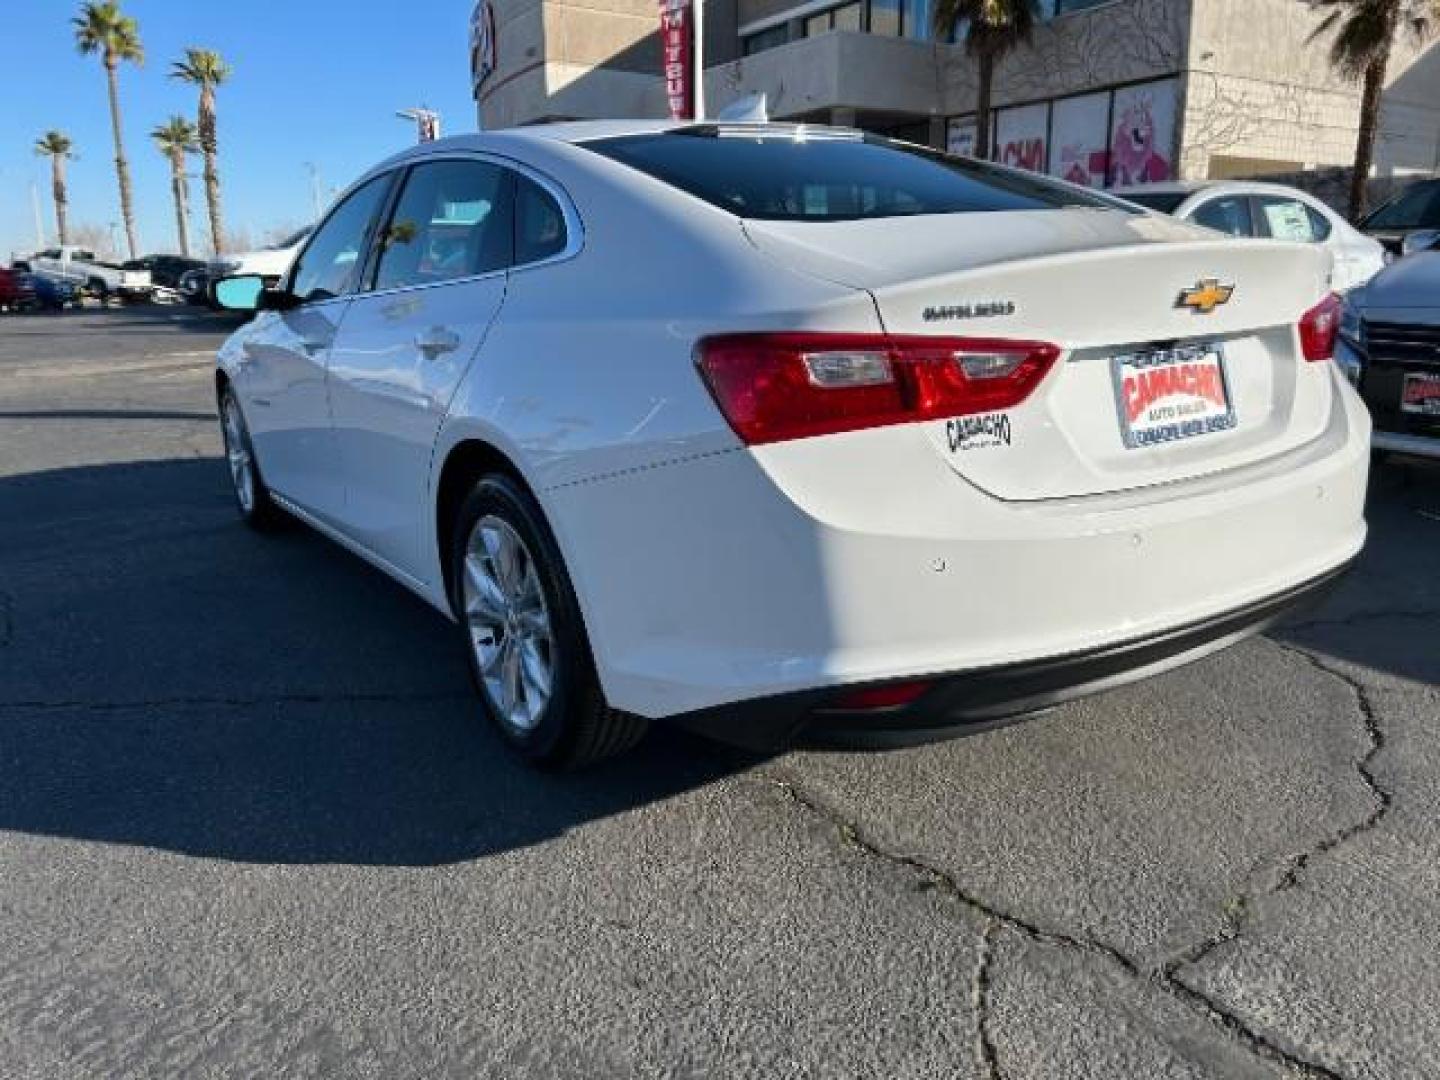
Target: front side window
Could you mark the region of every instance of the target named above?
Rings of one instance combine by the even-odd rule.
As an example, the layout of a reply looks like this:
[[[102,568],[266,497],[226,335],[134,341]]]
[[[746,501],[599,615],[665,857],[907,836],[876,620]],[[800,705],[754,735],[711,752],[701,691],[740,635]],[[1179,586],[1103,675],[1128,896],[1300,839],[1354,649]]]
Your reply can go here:
[[[1280,196],[1257,196],[1255,200],[1264,235],[1276,239],[1307,243],[1315,243],[1323,240],[1329,231],[1329,223],[1319,214],[1297,199]],[[1325,226],[1323,232],[1317,228],[1317,220]]]
[[[302,302],[319,301],[345,295],[358,287],[362,266],[372,230],[390,183],[390,175],[374,178],[359,188],[334,210],[319,229],[297,261],[289,291]]]
[[[1237,237],[1249,237],[1254,235],[1247,196],[1237,195],[1216,198],[1203,203],[1190,214],[1191,220],[1197,224]]]
[[[436,283],[505,269],[510,264],[512,243],[508,173],[502,167],[481,161],[448,160],[419,164],[411,170],[395,210],[381,238],[379,262],[374,286],[377,290]]]
[[[1123,204],[1051,182],[1047,178],[878,138],[809,135],[776,127],[759,133],[737,133],[717,127],[702,126],[667,132],[602,139],[582,145],[742,217],[767,220],[826,221],[921,215],[1083,207],[1119,210]]]

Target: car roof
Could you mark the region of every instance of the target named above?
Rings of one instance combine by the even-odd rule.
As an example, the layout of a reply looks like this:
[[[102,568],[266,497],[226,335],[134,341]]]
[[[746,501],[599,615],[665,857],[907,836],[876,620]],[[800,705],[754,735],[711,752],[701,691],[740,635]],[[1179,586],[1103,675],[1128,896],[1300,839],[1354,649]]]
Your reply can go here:
[[[1110,189],[1110,193],[1123,197],[1134,194],[1152,193],[1193,195],[1203,193],[1223,192],[1242,193],[1266,193],[1298,196],[1311,202],[1322,203],[1317,197],[1310,193],[1292,186],[1263,181],[1247,180],[1199,180],[1193,181],[1164,182],[1146,185],[1132,185]]]

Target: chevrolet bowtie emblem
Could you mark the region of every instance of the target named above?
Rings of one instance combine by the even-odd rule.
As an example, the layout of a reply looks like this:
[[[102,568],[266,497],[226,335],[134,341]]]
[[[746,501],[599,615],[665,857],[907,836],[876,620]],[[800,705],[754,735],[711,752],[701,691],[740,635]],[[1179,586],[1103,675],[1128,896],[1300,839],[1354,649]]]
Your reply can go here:
[[[1201,280],[1195,287],[1183,290],[1180,294],[1176,306],[1188,308],[1199,314],[1208,314],[1214,311],[1216,307],[1226,304],[1231,298],[1235,289],[1233,285],[1223,284],[1216,278]]]

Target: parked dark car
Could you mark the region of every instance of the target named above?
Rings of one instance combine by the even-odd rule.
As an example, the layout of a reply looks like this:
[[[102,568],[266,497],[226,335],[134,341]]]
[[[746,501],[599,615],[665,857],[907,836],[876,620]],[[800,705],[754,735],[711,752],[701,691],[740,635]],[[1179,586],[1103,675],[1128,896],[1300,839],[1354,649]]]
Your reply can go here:
[[[1440,458],[1440,250],[1419,251],[1393,263],[1364,286],[1346,295],[1336,360],[1358,386],[1372,414],[1374,426],[1372,445],[1377,451]]]
[[[36,300],[35,291],[29,275],[17,270],[8,268],[0,268],[0,309],[11,310],[24,310],[34,307]]]
[[[1440,178],[1415,183],[1367,216],[1361,223],[1361,230],[1379,241],[1394,255],[1401,256],[1406,235],[1423,230],[1440,230]]]
[[[123,264],[123,269],[146,270],[150,272],[152,284],[158,287],[178,290],[181,278],[185,273],[206,267],[205,261],[176,255],[162,255],[146,256]]]
[[[43,310],[62,310],[68,306],[79,306],[82,301],[80,290],[71,282],[36,274],[24,274],[23,277],[29,282],[34,294],[35,306]]]

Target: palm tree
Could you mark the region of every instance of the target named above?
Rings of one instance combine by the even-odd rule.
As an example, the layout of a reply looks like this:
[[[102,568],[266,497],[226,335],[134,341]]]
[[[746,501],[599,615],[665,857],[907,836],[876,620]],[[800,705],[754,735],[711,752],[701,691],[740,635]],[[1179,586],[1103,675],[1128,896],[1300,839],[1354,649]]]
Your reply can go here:
[[[170,162],[172,193],[175,205],[178,240],[181,255],[188,258],[190,254],[188,222],[188,182],[185,175],[186,155],[197,152],[199,148],[196,126],[183,116],[173,115],[167,122],[154,128],[150,134],[159,151]]]
[[[975,156],[984,160],[990,156],[990,120],[993,76],[996,64],[1004,56],[1029,40],[1040,17],[1037,0],[936,0],[933,18],[934,35],[941,40],[950,40],[959,28],[964,27],[964,41],[967,51],[976,59],[978,67],[977,124]]]
[[[228,80],[232,70],[216,51],[191,47],[186,49],[184,59],[172,65],[171,76],[199,87],[198,130],[200,145],[204,159],[204,179],[213,248],[218,254],[224,248],[224,232],[222,222],[220,185],[217,164],[215,97],[216,87]]]
[[[122,215],[131,258],[137,258],[139,252],[134,219],[132,189],[128,163],[125,156],[118,92],[118,69],[121,62],[143,63],[143,50],[135,19],[122,13],[116,0],[92,0],[82,6],[80,15],[72,20],[78,49],[84,55],[99,54],[107,74],[110,110]]]
[[[61,131],[52,129],[37,140],[34,149],[37,155],[51,158],[52,186],[59,245],[68,245],[68,223],[67,219],[68,199],[66,179],[66,162],[74,157],[72,140]]]
[[[1351,184],[1349,208],[1352,219],[1358,221],[1365,211],[1368,185],[1390,59],[1398,31],[1408,34],[1417,44],[1432,36],[1440,19],[1440,0],[1307,0],[1311,7],[1326,14],[1309,40],[1333,33],[1330,49],[1331,64],[1341,76],[1350,81],[1362,83],[1360,122]]]

